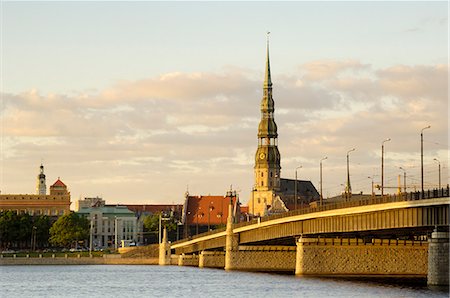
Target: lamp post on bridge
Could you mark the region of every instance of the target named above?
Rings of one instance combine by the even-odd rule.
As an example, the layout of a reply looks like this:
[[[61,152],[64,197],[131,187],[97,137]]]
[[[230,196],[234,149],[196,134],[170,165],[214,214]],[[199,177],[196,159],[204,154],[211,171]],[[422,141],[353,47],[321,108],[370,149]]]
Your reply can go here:
[[[438,168],[439,178],[439,182],[438,186],[439,185],[438,189],[440,190],[441,188],[441,165],[440,161],[436,158],[433,159],[433,160],[438,162]]]
[[[401,169],[404,173],[404,192],[406,195],[407,190],[406,181],[406,171],[403,167],[399,167],[399,169]]]
[[[295,200],[294,205],[295,203],[295,208],[293,209],[297,209],[297,170],[303,167],[302,166],[301,164],[300,166],[296,167],[295,172]]]
[[[424,182],[423,165],[423,132],[425,129],[429,129],[431,127],[429,124],[428,126],[421,129],[421,185],[422,199],[424,196]]]
[[[369,176],[366,178],[371,179],[371,196],[373,197],[375,195],[374,190],[374,177],[377,175],[372,175],[374,176]]]
[[[351,196],[351,185],[350,181],[349,164],[349,153],[355,151],[355,148],[352,148],[352,149],[348,151],[346,155],[347,161],[347,182],[345,191],[346,195],[346,199],[349,199]]]
[[[381,195],[382,199],[384,195],[384,143],[392,140],[389,137],[382,142],[382,146],[381,163]]]
[[[322,162],[328,158],[326,157],[325,157],[320,160],[320,206],[322,206],[323,202],[323,190],[322,185],[323,187],[322,174]]]

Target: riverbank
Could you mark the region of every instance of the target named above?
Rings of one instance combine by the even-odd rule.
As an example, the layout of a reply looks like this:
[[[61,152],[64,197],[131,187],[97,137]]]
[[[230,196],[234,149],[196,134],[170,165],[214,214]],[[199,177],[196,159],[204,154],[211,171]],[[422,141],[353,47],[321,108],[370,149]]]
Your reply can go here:
[[[4,258],[0,258],[0,266],[17,265],[158,265],[158,258],[132,258],[110,257],[107,256],[103,257],[57,257],[53,258],[49,257],[42,258],[12,257]]]

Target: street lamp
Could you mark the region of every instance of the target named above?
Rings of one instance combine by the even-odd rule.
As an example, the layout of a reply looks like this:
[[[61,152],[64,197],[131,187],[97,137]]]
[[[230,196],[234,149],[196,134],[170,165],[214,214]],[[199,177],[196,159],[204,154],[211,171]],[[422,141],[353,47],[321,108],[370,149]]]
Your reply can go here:
[[[404,174],[404,192],[406,195],[407,190],[406,183],[406,171],[403,167],[399,167],[399,169],[403,170]]]
[[[323,202],[323,192],[322,183],[323,185],[322,180],[322,161],[326,160],[328,158],[326,157],[325,157],[320,160],[320,206],[322,206]]]
[[[423,165],[423,131],[426,129],[428,129],[432,126],[428,125],[427,127],[421,129],[421,183],[422,199],[424,195],[424,182]]]
[[[382,146],[381,163],[381,195],[382,199],[384,195],[384,143],[392,140],[389,137],[382,142]]]
[[[441,165],[440,161],[436,158],[433,159],[433,160],[438,162],[439,178],[439,191],[441,188]]]
[[[346,195],[347,200],[350,196],[351,198],[351,185],[350,181],[349,166],[349,153],[355,151],[355,148],[352,149],[348,151],[346,156],[347,160],[347,183],[345,192],[346,194]]]
[[[36,243],[36,237],[37,227],[35,226],[32,227],[31,243],[31,247],[32,251],[35,251]]]
[[[210,204],[208,210],[208,231],[210,231],[210,214],[213,209],[214,211],[214,207],[212,206],[213,202],[210,202]]]
[[[117,227],[118,223],[118,219],[116,215],[115,217],[115,222],[114,220],[115,224],[114,226],[115,232],[115,238],[114,243],[116,251],[118,248],[118,225]]]
[[[295,172],[295,203],[294,201],[295,208],[293,209],[297,209],[297,170],[301,168],[302,168],[301,164],[300,166],[296,167]]]
[[[371,179],[371,195],[374,196],[374,177],[375,175],[371,176],[369,176],[366,178]]]
[[[159,244],[161,243],[162,233],[161,234],[162,228],[161,230],[162,226],[162,221],[165,221],[170,220],[170,216],[169,218],[165,217],[162,217],[162,211],[159,215],[159,227],[158,231],[159,237]]]

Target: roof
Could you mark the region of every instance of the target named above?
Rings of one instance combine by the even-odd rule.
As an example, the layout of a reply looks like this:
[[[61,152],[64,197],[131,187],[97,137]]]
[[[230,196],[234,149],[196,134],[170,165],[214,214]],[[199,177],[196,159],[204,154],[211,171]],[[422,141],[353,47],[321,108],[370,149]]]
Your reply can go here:
[[[296,205],[298,209],[299,208],[309,205],[310,202],[314,201],[319,200],[320,196],[318,192],[314,186],[310,181],[290,179],[280,178],[280,189],[277,193],[279,194],[281,199],[289,210],[294,210]],[[295,204],[295,187],[297,181],[297,204]]]
[[[187,220],[187,225],[197,225],[195,224],[204,225],[215,225],[226,224],[227,219],[228,215],[228,206],[230,203],[230,198],[234,207],[236,201],[236,197],[218,196],[209,196],[188,196],[185,203],[186,211],[185,215]]]
[[[181,212],[182,210],[183,205],[179,204],[130,204],[132,205],[126,204],[128,205],[123,205],[125,206],[130,210],[134,212],[139,214],[146,213],[151,214],[169,211],[172,211]]]
[[[281,192],[285,195],[295,195],[295,182],[297,182],[297,195],[299,196],[306,197],[317,198],[319,197],[319,193],[311,182],[312,181],[301,180],[289,179],[281,178],[280,181],[280,192]]]
[[[58,178],[56,182],[51,186],[55,187],[68,187]]]
[[[132,216],[134,216],[134,212],[130,211],[126,206],[103,206],[101,207],[83,207],[78,211],[75,213],[85,214],[89,214],[92,212],[101,212],[104,216],[111,215]]]

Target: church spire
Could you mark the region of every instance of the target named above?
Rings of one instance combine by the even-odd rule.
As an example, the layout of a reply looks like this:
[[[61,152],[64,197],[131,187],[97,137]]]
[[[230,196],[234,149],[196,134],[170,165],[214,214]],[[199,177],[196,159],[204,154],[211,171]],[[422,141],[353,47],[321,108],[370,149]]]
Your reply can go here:
[[[264,86],[265,88],[272,87],[271,77],[270,68],[269,49],[269,36],[270,32],[267,32],[267,47],[266,52],[267,50],[266,65],[265,73]]]
[[[280,185],[280,156],[277,145],[278,145],[278,139],[277,126],[275,122],[274,115],[275,106],[272,94],[272,85],[270,69],[269,50],[269,31],[267,34],[267,50],[266,65],[263,89],[263,95],[260,106],[261,114],[261,119],[258,128],[258,148],[255,157],[255,181],[256,189],[266,191],[279,189]]]

